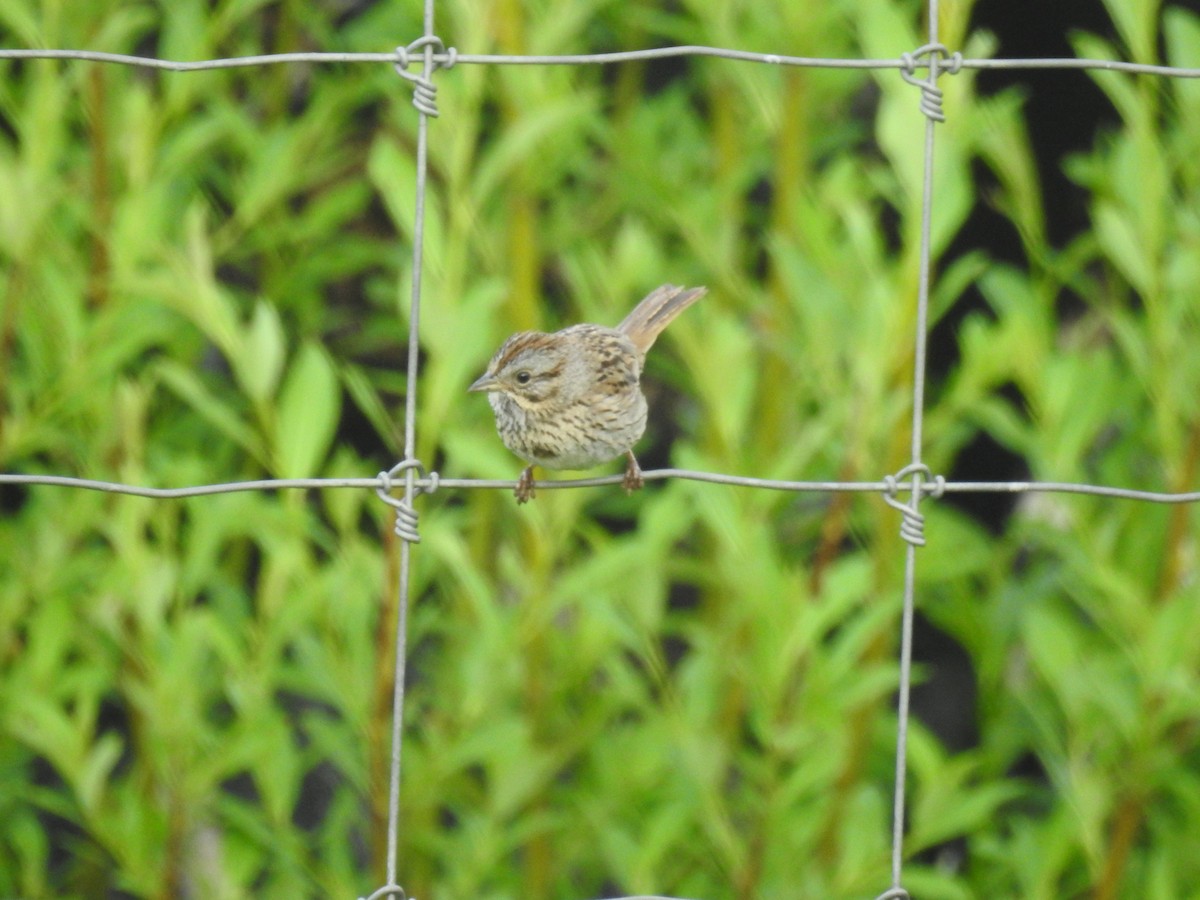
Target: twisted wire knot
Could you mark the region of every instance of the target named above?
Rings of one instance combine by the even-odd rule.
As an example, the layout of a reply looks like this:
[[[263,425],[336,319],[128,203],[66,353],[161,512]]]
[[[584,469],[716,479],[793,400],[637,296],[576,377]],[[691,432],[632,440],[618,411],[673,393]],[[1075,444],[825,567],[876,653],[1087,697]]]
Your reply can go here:
[[[366,898],[359,898],[359,900],[382,900],[386,897],[400,898],[398,900],[408,900],[407,896],[403,889],[398,885],[390,884],[382,887],[376,890]]]
[[[414,483],[414,497],[421,494],[432,494],[438,489],[439,477],[437,472],[427,474],[421,462],[412,458],[399,462],[389,470],[381,472],[377,476],[379,483],[376,491],[381,500],[396,510],[395,534],[403,540],[413,543],[420,543],[419,514],[406,497],[392,497],[391,492],[394,486],[393,480],[407,470],[415,470],[419,479],[425,483]]]
[[[457,61],[457,51],[455,47],[446,48],[442,40],[435,35],[426,35],[415,40],[406,46],[399,46],[395,48],[396,61],[393,66],[400,76],[414,84],[413,104],[421,112],[432,117],[439,117],[439,112],[436,102],[436,87],[431,78],[433,72],[440,68],[451,69]],[[408,69],[418,51],[423,51],[427,47],[433,47],[434,53],[428,68],[423,68],[420,74],[410,73]]]
[[[933,498],[940,498],[945,492],[945,479],[942,475],[934,476],[928,466],[921,463],[912,463],[893,475],[884,476],[885,489],[884,498],[888,504],[902,513],[900,532],[902,539],[915,546],[924,546],[926,542],[924,534],[925,517],[915,508],[897,499],[900,481],[915,475],[921,480],[915,495],[925,492],[924,481],[932,479],[934,485],[927,491]]]
[[[944,92],[936,85],[936,79],[942,70],[950,74],[956,74],[961,70],[963,58],[960,52],[949,53],[946,47],[939,43],[929,43],[911,52],[906,52],[901,55],[901,75],[905,81],[921,89],[920,111],[926,116],[935,122],[945,122],[945,116],[942,106]],[[915,70],[924,58],[929,70],[928,77],[923,80],[916,77]],[[939,67],[938,60],[948,62],[945,66]]]

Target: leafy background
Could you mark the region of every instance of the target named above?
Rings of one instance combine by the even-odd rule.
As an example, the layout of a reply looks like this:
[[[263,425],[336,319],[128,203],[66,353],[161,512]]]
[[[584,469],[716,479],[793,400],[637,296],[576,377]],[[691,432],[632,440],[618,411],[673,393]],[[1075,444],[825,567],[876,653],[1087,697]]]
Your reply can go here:
[[[573,898],[641,892],[703,897],[872,897],[887,887],[902,545],[896,515],[876,497],[807,496],[672,481],[627,498],[611,488],[548,492],[519,510],[506,491],[441,492],[423,500],[412,615],[400,851],[402,884],[418,898]],[[641,461],[776,478],[875,480],[907,463],[923,121],[898,74],[785,69],[699,59],[602,67],[460,67],[437,76],[442,117],[433,124],[417,455],[445,476],[514,477],[520,465],[497,441],[485,402],[463,392],[503,336],[518,328],[619,320],[638,295],[665,280],[711,287],[657,346],[646,379],[655,414]],[[412,225],[415,115],[408,86],[387,66],[285,66],[173,75],[75,62],[0,62],[0,471],[76,475],[164,487],[273,476],[369,476],[398,459]],[[5,897],[362,896],[382,881],[397,549],[386,509],[369,490],[244,494],[165,502],[50,487],[0,492],[0,894]],[[918,721],[912,734],[905,884],[918,897],[1186,897],[1200,878],[1200,652],[1195,509],[1066,496],[927,503],[929,546],[918,553]],[[938,128],[934,218],[933,358],[924,457],[937,473],[1089,482],[1172,491],[1196,488],[1200,443],[1197,281],[1200,276],[1200,85],[1195,81],[1052,73],[1033,92],[967,70],[944,81],[949,122]],[[892,58],[923,43],[919,3],[846,0],[820,4],[574,0],[439,0],[437,31],[461,51],[563,53],[696,43],[801,55]],[[182,59],[300,50],[386,50],[421,33],[416,2],[13,0],[0,5],[0,45],[113,50]],[[1200,66],[1200,18],[1153,0],[1110,0],[1054,36],[1076,54]],[[1099,113],[1071,152],[1039,156],[1025,112],[1050,98]],[[972,57],[1012,50],[968,0],[943,4],[942,40]]]

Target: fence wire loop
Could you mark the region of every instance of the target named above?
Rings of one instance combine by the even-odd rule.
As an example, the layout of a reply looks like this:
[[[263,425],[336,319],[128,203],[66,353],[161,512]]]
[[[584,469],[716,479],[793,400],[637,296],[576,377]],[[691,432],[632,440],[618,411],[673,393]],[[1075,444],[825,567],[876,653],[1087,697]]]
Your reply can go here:
[[[432,494],[438,489],[439,477],[437,472],[427,473],[420,460],[408,459],[398,463],[389,470],[380,472],[377,477],[378,485],[376,492],[381,500],[396,510],[395,534],[402,539],[411,543],[420,543],[419,524],[419,514],[406,497],[392,497],[391,492],[396,485],[393,480],[409,469],[415,470],[419,481],[414,483],[414,496],[422,494]]]
[[[911,52],[906,52],[901,55],[901,75],[906,82],[920,88],[921,92],[920,110],[926,116],[935,122],[945,122],[945,116],[942,106],[944,93],[937,85],[936,80],[941,73],[956,74],[961,70],[963,63],[962,54],[958,52],[950,53],[945,46],[939,43],[929,43]],[[928,76],[923,79],[916,77],[916,70],[923,60],[928,67]]]
[[[391,884],[381,887],[365,898],[359,898],[359,900],[382,900],[386,897],[400,898],[398,900],[410,900],[402,888],[396,884]],[[415,896],[411,900],[416,900]]]
[[[916,476],[921,480],[916,494],[928,493],[932,498],[939,498],[944,495],[946,482],[942,475],[934,476],[928,466],[922,463],[912,463],[893,475],[886,475],[883,480],[885,485],[884,500],[891,506],[902,513],[900,532],[902,539],[915,546],[924,546],[926,542],[924,534],[924,526],[925,518],[915,506],[917,502],[916,496],[906,504],[897,497],[901,481]],[[925,481],[932,481],[932,485],[926,488]]]
[[[436,102],[436,87],[431,76],[438,69],[451,69],[457,61],[457,51],[455,47],[446,48],[442,40],[437,35],[427,35],[415,40],[406,46],[398,46],[395,50],[396,61],[394,67],[396,72],[414,85],[413,105],[421,112],[432,117],[439,117],[439,112]],[[424,63],[424,58],[416,54],[427,47],[433,47],[434,55],[428,68],[423,68],[419,74],[407,71],[409,67],[415,60]]]

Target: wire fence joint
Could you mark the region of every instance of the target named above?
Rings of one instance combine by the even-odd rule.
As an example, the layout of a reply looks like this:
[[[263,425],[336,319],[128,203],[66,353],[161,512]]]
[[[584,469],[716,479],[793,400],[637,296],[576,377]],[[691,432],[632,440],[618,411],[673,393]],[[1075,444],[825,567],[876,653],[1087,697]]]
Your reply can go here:
[[[389,470],[383,471],[377,476],[378,484],[376,492],[382,501],[396,509],[395,534],[403,540],[410,543],[420,543],[419,524],[419,515],[412,503],[412,498],[420,494],[432,494],[438,489],[439,477],[437,471],[427,474],[422,463],[414,459],[408,459],[398,463]],[[405,482],[406,492],[405,497],[392,497],[391,492],[395,486],[393,480],[403,473],[412,469],[417,478],[412,481],[410,496],[407,481]]]
[[[457,51],[454,47],[446,48],[442,40],[435,35],[427,35],[415,40],[406,46],[398,46],[395,50],[396,59],[394,66],[396,72],[414,85],[413,105],[424,114],[436,118],[440,115],[436,100],[436,86],[432,80],[433,73],[439,68],[448,70],[457,63]],[[408,71],[417,53],[427,47],[433,49],[434,54],[424,57],[417,57],[424,65],[419,75]]]
[[[921,495],[927,493],[934,498],[939,498],[944,495],[946,483],[944,477],[940,475],[934,476],[929,468],[922,463],[914,463],[905,467],[894,475],[885,475],[884,480],[885,487],[884,499],[891,506],[901,512],[903,517],[900,529],[901,537],[907,542],[915,546],[924,546],[926,542],[924,532],[925,517],[917,508]],[[897,498],[900,487],[900,482],[912,477],[912,492],[909,503],[905,503]],[[925,481],[933,481],[928,487]]]
[[[929,43],[911,52],[906,52],[901,55],[901,75],[905,81],[921,89],[920,111],[927,117],[936,122],[945,122],[945,116],[942,104],[944,93],[937,85],[937,79],[940,73],[956,74],[962,69],[963,59],[961,52],[950,53],[942,43]],[[921,66],[927,66],[928,72],[926,79],[919,79],[914,72]],[[943,67],[938,64],[942,61],[949,61]]]

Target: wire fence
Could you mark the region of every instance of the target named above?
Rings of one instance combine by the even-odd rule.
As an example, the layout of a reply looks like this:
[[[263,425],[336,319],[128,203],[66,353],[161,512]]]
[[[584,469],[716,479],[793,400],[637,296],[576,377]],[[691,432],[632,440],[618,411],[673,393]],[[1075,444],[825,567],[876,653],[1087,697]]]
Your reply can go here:
[[[928,2],[928,43],[895,59],[847,59],[801,57],[692,45],[580,55],[505,55],[461,53],[445,45],[434,29],[435,0],[424,0],[424,35],[389,53],[310,52],[180,61],[74,49],[0,49],[0,59],[45,59],[78,60],[179,72],[290,64],[389,64],[414,87],[413,102],[418,111],[415,208],[403,460],[375,477],[278,479],[160,488],[62,476],[0,473],[0,484],[53,486],[116,493],[156,499],[174,499],[235,492],[338,489],[373,490],[396,511],[395,531],[401,540],[389,784],[386,883],[369,895],[369,899],[406,896],[398,878],[397,853],[401,814],[400,799],[407,630],[412,545],[421,542],[415,498],[441,490],[513,489],[515,481],[440,477],[415,458],[418,372],[429,119],[439,115],[433,74],[460,65],[592,65],[682,57],[708,57],[768,65],[831,69],[894,70],[920,91],[920,110],[925,117],[922,213],[913,372],[911,462],[900,471],[873,482],[788,481],[673,468],[643,471],[645,480],[682,479],[754,489],[782,491],[878,493],[902,515],[900,531],[906,543],[901,633],[891,849],[891,885],[875,900],[897,900],[910,896],[902,883],[916,548],[925,544],[920,501],[953,493],[1063,493],[1163,504],[1200,503],[1200,492],[1159,492],[1083,483],[1016,481],[950,481],[931,472],[922,460],[936,123],[944,121],[938,77],[968,69],[1102,70],[1180,78],[1200,78],[1200,69],[1083,58],[971,59],[949,51],[938,41],[938,0]],[[538,489],[564,489],[621,484],[621,475],[537,483]],[[622,900],[672,900],[665,897],[641,895]]]

